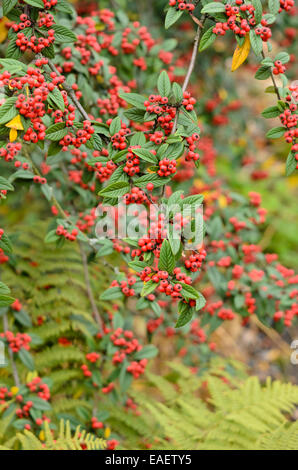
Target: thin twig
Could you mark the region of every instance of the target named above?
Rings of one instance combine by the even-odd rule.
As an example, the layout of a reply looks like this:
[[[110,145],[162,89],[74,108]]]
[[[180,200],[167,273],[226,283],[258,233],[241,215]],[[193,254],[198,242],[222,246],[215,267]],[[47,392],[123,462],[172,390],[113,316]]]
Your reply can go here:
[[[198,53],[198,49],[202,31],[204,26],[205,19],[206,19],[204,14],[201,19],[202,20],[195,21],[198,25],[197,31],[195,36],[194,41],[191,59],[188,68],[182,87],[182,91],[185,92],[187,88],[194,68],[196,59]],[[179,112],[179,110],[177,110],[174,122],[173,128],[171,134],[175,134],[177,127]],[[193,16],[193,21],[195,17]]]
[[[276,93],[279,100],[281,100],[281,98],[276,81],[271,68],[270,66],[270,74],[273,84],[275,90],[275,94]],[[264,60],[266,57],[263,51],[262,50],[262,56]]]
[[[14,359],[13,352],[9,346],[8,347],[8,351],[10,359],[12,371],[13,376],[15,385],[16,385],[19,389],[21,385],[20,380],[17,369]],[[7,314],[4,314],[3,317],[3,324],[4,332],[9,331],[8,322]]]
[[[88,114],[83,107],[77,98],[74,91],[71,86],[64,82],[62,85],[63,88],[67,93],[82,116],[85,120],[90,120]],[[58,76],[62,76],[58,70],[54,64],[51,60],[47,58],[48,62],[48,65],[54,73],[55,72]],[[39,57],[43,57],[42,55],[38,55]]]

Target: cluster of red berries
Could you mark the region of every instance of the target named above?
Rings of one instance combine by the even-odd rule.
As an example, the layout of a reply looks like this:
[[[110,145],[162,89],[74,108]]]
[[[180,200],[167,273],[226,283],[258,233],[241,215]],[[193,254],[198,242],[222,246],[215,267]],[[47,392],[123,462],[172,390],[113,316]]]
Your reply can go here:
[[[251,292],[246,292],[245,295],[245,304],[247,308],[249,314],[252,315],[255,311],[257,307],[256,306],[256,299],[254,298],[253,297]]]
[[[8,162],[12,161],[15,157],[20,151],[22,149],[22,145],[19,143],[9,143],[6,145],[6,149],[5,147],[1,147],[0,150],[0,157],[2,157]]]
[[[46,178],[42,177],[38,175],[35,175],[33,178],[33,182],[39,184],[46,184],[47,182]]]
[[[27,350],[31,349],[30,348],[31,337],[28,334],[24,333],[20,333],[18,332],[15,336],[14,333],[10,331],[7,331],[3,333],[0,333],[0,337],[1,337],[7,340],[9,348],[14,352],[18,352],[23,348]]]
[[[96,178],[102,183],[110,178],[113,173],[117,167],[117,165],[111,160],[107,162],[105,166],[104,165],[104,164],[100,162],[96,162],[94,166],[96,170]]]
[[[225,4],[225,13],[228,18],[227,22],[217,22],[213,29],[213,33],[220,35],[225,35],[226,31],[231,30],[237,35],[244,37],[250,30],[256,26],[256,22],[254,14],[255,10],[254,6],[251,4],[245,4],[243,0],[236,0],[236,4],[240,6],[233,6],[230,4]],[[263,41],[267,41],[272,36],[271,29],[267,25],[267,21],[263,18],[261,21],[261,26],[256,28],[255,29],[256,34],[260,36]],[[241,18],[239,13],[246,13],[248,16],[248,18]]]
[[[73,228],[71,232],[70,232],[62,225],[58,225],[57,229],[56,230],[56,235],[61,236],[62,236],[66,239],[73,242],[76,241],[77,236],[79,232],[78,229]]]
[[[282,63],[280,60],[276,60],[274,63],[274,67],[272,71],[274,75],[282,74],[286,71],[286,67]]]
[[[87,121],[87,120],[83,122],[83,129],[78,129],[75,135],[69,133],[60,140],[59,143],[62,147],[62,151],[67,151],[69,146],[72,145],[78,148],[80,147],[87,142],[91,138],[94,133],[94,129],[89,121]]]
[[[32,50],[36,54],[41,52],[45,48],[49,47],[50,45],[54,43],[55,39],[55,30],[50,28],[47,32],[47,37],[39,37],[39,38],[34,35],[29,38],[22,32],[19,32],[17,35],[16,44],[23,53],[28,50]]]
[[[206,335],[205,331],[200,327],[199,319],[195,319],[191,324],[191,325],[190,333],[193,338],[194,343],[205,343],[207,338]]]
[[[207,303],[203,310],[209,313],[210,316],[217,316],[217,317],[222,319],[223,320],[231,320],[235,318],[235,315],[231,309],[225,308],[223,307],[223,303],[220,299],[220,301],[213,302],[211,303]]]
[[[141,350],[142,348],[138,341],[134,336],[133,332],[129,330],[124,330],[121,328],[119,328],[114,331],[110,337],[111,342],[119,349],[113,354],[113,358],[112,360],[113,364],[119,364],[123,362],[127,355],[132,354]]]
[[[96,418],[97,417],[92,417],[91,420],[91,427],[94,429],[102,429],[104,427],[103,423]]]
[[[143,374],[144,374],[148,361],[147,359],[143,359],[139,361],[132,361],[130,365],[128,365],[126,370],[133,375],[133,377],[137,379],[137,378]]]
[[[106,386],[101,389],[102,393],[107,394],[111,393],[115,388],[115,384],[112,382],[110,383]]]
[[[185,108],[188,111],[192,111],[194,107],[195,102],[196,104],[196,99],[192,97],[190,92],[186,91],[183,94],[183,99],[182,104]]]
[[[132,151],[135,149],[141,148],[141,146],[133,146],[135,147],[130,147],[128,148],[128,152],[126,155],[126,162],[123,171],[129,175],[130,176],[134,176],[135,174],[140,172],[140,158]]]
[[[295,4],[294,0],[280,0],[280,8],[279,13],[283,9],[288,12],[293,8]]]
[[[195,7],[195,6],[193,3],[187,2],[183,0],[169,0],[169,6],[172,7],[177,7],[175,8],[182,11],[186,10],[190,12],[194,11]]]
[[[0,404],[2,405],[6,404],[6,399],[10,400],[13,396],[13,393],[10,391],[9,391],[7,387],[0,387]]]
[[[1,227],[0,230],[0,241],[1,239],[4,234],[4,231]]]
[[[136,282],[136,278],[132,276],[131,276],[126,280],[128,281],[122,281],[119,283],[115,280],[112,282],[111,287],[120,287],[122,291],[123,294],[127,297],[134,296],[135,294],[135,290],[131,288]]]
[[[161,145],[163,143],[164,139],[164,135],[162,131],[157,131],[151,134],[150,135],[150,141],[156,144],[157,145]]]
[[[200,138],[199,134],[195,133],[185,139],[188,145],[188,149],[186,154],[185,156],[185,160],[188,161],[197,161],[200,157],[200,155],[195,151],[196,149],[196,142],[198,142]]]
[[[5,254],[2,248],[0,248],[0,264],[2,264],[6,263],[9,259],[10,258],[6,255]],[[1,192],[2,194],[4,193],[2,192]]]
[[[37,24],[40,28],[42,27],[51,28],[52,25],[55,24],[54,17],[52,14],[48,13],[41,13]]]
[[[164,96],[156,95],[153,94],[149,96],[149,99],[144,102],[145,107],[147,112],[151,114],[155,114],[159,116],[157,120],[160,126],[165,130],[166,134],[170,133],[173,127],[173,120],[175,117],[177,112],[176,107],[172,106],[168,104],[168,98]]]
[[[283,125],[287,127],[289,129],[297,126],[298,119],[298,115],[296,114],[292,114],[291,109],[286,109],[284,112],[279,115],[279,117]]]
[[[157,174],[161,177],[167,177],[171,175],[176,173],[176,167],[177,163],[176,160],[171,160],[167,158],[160,160],[159,163],[159,169],[157,172]]]
[[[13,23],[11,26],[11,27],[14,32],[18,32],[23,30],[31,26],[31,19],[25,14],[21,14],[19,18],[20,19],[20,23]]]
[[[86,360],[87,360],[92,363],[98,362],[96,361],[100,358],[100,354],[95,352],[91,352],[86,354]]]
[[[130,134],[130,129],[126,127],[126,124],[124,123],[121,124],[121,129],[115,134],[112,137],[111,135],[111,139],[112,145],[114,149],[123,150],[127,147],[126,139],[126,135],[129,134]],[[107,123],[111,121],[109,120],[108,120]]]
[[[58,0],[43,0],[44,6],[44,8],[48,10],[56,6],[58,2]]]
[[[156,331],[163,322],[165,317],[161,316],[159,318],[151,319],[147,322],[147,329],[148,333],[152,334],[155,330]]]
[[[38,397],[44,400],[48,401],[50,398],[50,390],[47,384],[43,382],[41,378],[40,377],[36,377],[32,379],[32,381],[27,383],[26,385],[28,389],[32,392],[37,393]]]
[[[133,187],[130,192],[131,193],[126,193],[123,197],[124,202],[126,205],[133,204],[140,204],[147,203],[148,199],[145,192],[141,189],[137,187]]]
[[[194,254],[190,255],[188,259],[184,262],[186,269],[188,269],[192,272],[197,272],[201,267],[201,266],[207,255],[207,254],[206,250],[202,249],[199,252]]]

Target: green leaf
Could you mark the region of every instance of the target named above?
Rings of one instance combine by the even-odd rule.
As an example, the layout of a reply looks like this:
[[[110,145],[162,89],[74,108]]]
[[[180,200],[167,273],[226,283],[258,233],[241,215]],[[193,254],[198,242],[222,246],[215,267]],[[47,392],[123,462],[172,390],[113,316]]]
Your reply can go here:
[[[120,390],[122,394],[126,393],[127,390],[131,385],[133,378],[132,374],[128,372],[127,371],[128,362],[126,361],[124,361],[121,367],[121,370],[119,376],[119,380]]]
[[[29,370],[34,371],[35,367],[34,365],[34,361],[32,356],[30,353],[30,352],[23,348],[21,348],[18,353],[18,356],[19,358],[22,362]]]
[[[279,116],[279,115],[281,112],[277,106],[272,106],[267,108],[262,112],[262,116],[265,118],[273,118]]]
[[[109,131],[111,135],[112,136],[120,131],[121,127],[121,121],[119,117],[117,115],[112,121],[109,128]]]
[[[47,243],[53,243],[59,240],[61,238],[56,234],[56,230],[50,230],[45,237],[44,242]]]
[[[262,5],[261,0],[252,0],[252,3],[255,9],[254,15],[256,23],[257,24],[259,24],[262,18],[262,14],[263,10],[262,9]]]
[[[290,176],[295,170],[298,162],[297,161],[295,157],[294,153],[290,152],[288,155],[286,163],[286,176]]]
[[[225,12],[225,6],[223,3],[217,2],[211,2],[204,6],[201,11],[202,14],[209,13],[218,13]]]
[[[171,178],[160,177],[156,174],[149,174],[141,177],[135,180],[134,185],[141,188],[145,188],[149,182],[153,183],[155,188],[162,186],[163,186],[168,183],[171,179]]]
[[[275,127],[271,129],[266,133],[266,137],[269,138],[274,139],[282,137],[284,134],[286,129],[283,127]]]
[[[77,41],[77,37],[72,31],[65,27],[61,25],[56,24],[51,27],[55,30],[55,42],[64,43],[76,42]]]
[[[129,262],[128,265],[130,268],[137,272],[141,272],[147,265],[148,264],[143,261],[142,261],[134,260],[136,261]]]
[[[290,58],[289,54],[286,52],[281,52],[277,54],[274,60],[276,61],[278,60],[282,62],[282,64],[287,64],[285,63],[289,62]]]
[[[27,4],[32,6],[35,7],[44,9],[44,4],[43,0],[24,0]]]
[[[13,191],[14,189],[14,188],[10,182],[5,178],[0,176],[0,190],[8,190]]]
[[[171,92],[171,84],[170,80],[166,71],[162,71],[158,77],[157,86],[159,94],[163,97],[169,97],[169,96]]]
[[[0,294],[8,295],[10,292],[10,290],[8,286],[2,282],[0,282]]]
[[[206,304],[206,300],[204,296],[199,292],[198,291],[199,297],[196,301],[196,310],[199,310],[203,308]]]
[[[213,34],[214,25],[205,31],[201,38],[199,45],[199,50],[200,52],[208,48],[215,40],[217,36],[214,32]]]
[[[65,127],[65,123],[63,122],[59,123],[57,123],[50,126],[46,131],[46,137],[50,140],[55,141],[59,141],[68,134],[68,128]]]
[[[167,29],[177,22],[180,17],[182,16],[183,12],[182,10],[177,10],[174,8],[169,8],[169,10],[167,12],[165,19],[165,29]]]
[[[143,132],[137,132],[131,137],[130,144],[131,146],[142,145],[144,145],[146,142],[146,138]]]
[[[183,199],[180,198],[180,199],[179,203],[182,207],[186,205],[197,206],[201,205],[204,199],[204,196],[199,194],[197,195],[195,195],[189,196]]]
[[[124,181],[120,181],[113,183],[108,186],[100,191],[99,194],[100,196],[109,197],[113,197],[115,198],[120,197],[127,193],[129,191],[130,187],[129,183],[128,183]]]
[[[53,91],[49,92],[48,97],[47,99],[51,101],[57,108],[63,111],[65,110],[65,105],[63,97],[61,92],[56,86]]]
[[[199,298],[200,296],[199,292],[193,287],[187,284],[181,282],[180,284],[182,285],[181,295],[185,298],[187,299],[191,299],[195,300]]]
[[[68,3],[68,0],[58,0],[57,4],[55,8],[60,11],[73,15],[74,14],[74,10],[72,6]]]
[[[157,157],[151,153],[152,152],[146,149],[133,149],[133,153],[140,157],[143,160],[152,163],[156,164],[158,161]]]
[[[145,297],[147,296],[155,290],[158,285],[159,284],[155,282],[151,280],[147,282],[145,282],[141,292],[141,297]]]
[[[13,250],[12,245],[8,236],[4,233],[0,239],[0,248],[2,248],[4,252],[9,253],[11,253]]]
[[[271,73],[271,68],[263,65],[257,71],[255,75],[255,78],[259,80],[265,80],[270,77]]]
[[[16,320],[24,326],[29,328],[32,327],[32,323],[31,319],[27,313],[23,310],[22,310],[18,312],[14,312],[14,316]]]
[[[178,83],[174,82],[172,86],[172,91],[174,98],[176,102],[177,103],[178,103],[182,102],[183,98],[183,92],[182,88]]]
[[[2,0],[3,15],[5,16],[14,8],[18,1],[19,0]]]
[[[179,234],[176,234],[173,229],[171,230],[170,228],[169,233],[169,241],[172,252],[175,255],[179,252],[181,243],[181,241],[180,237],[176,236]],[[174,235],[175,234],[175,237]]]
[[[249,33],[250,40],[251,46],[255,54],[258,56],[260,55],[263,49],[263,42],[260,36],[257,35],[253,29],[251,29]]]
[[[266,20],[268,24],[273,24],[276,20],[276,16],[269,13],[268,13],[263,16]]]
[[[150,359],[156,357],[158,353],[159,352],[157,347],[153,345],[146,345],[139,351],[134,355],[134,359],[140,361],[138,360],[146,359]]]
[[[162,244],[158,266],[159,270],[163,270],[169,272],[167,273],[172,273],[172,272],[175,267],[175,257],[171,249],[171,247],[169,241],[165,239]]]
[[[269,11],[272,15],[276,15],[279,11],[280,7],[280,0],[269,0],[268,4],[269,10]]]
[[[33,408],[43,411],[52,409],[51,404],[47,401],[39,397],[30,395],[30,401],[34,402],[33,403]]]
[[[102,293],[100,297],[100,300],[112,300],[116,299],[124,297],[123,296],[123,294],[120,288],[121,287],[111,287]]]
[[[2,57],[0,60],[0,65],[2,65],[3,69],[6,70],[7,70],[12,73],[16,73],[18,71],[23,70],[21,71],[26,71],[26,65],[21,62],[21,61],[13,59],[7,58],[3,59]]]
[[[127,102],[127,103],[131,104],[137,108],[140,109],[144,110],[146,109],[144,105],[145,98],[141,95],[134,93],[127,93],[121,92],[117,94],[120,95],[118,96]]]
[[[18,111],[15,106],[15,105],[17,98],[15,97],[11,97],[6,99],[4,103],[0,106],[0,124],[4,124],[8,122],[14,118],[18,113]]]
[[[175,328],[180,328],[184,326],[191,321],[192,318],[194,313],[194,309],[187,304],[183,303],[185,302],[180,301],[178,305],[179,318],[175,326]]]
[[[7,295],[2,295],[1,293],[0,298],[0,307],[6,307],[10,305],[14,302],[15,299]]]

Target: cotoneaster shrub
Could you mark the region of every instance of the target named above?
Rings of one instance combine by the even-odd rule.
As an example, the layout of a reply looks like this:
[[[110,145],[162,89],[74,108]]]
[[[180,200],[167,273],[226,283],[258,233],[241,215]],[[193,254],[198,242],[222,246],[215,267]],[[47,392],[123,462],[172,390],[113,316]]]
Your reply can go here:
[[[1,338],[8,352],[9,368],[2,369],[0,395],[4,419],[11,415],[10,434],[16,429],[40,433],[46,421],[55,429],[60,419],[69,420],[74,430],[79,425],[108,440],[108,449],[118,445],[109,427],[109,414],[101,401],[135,407],[128,393],[131,383],[144,374],[149,359],[159,354],[157,347],[151,344],[156,331],[171,338],[179,355],[191,366],[210,359],[216,346],[208,338],[219,325],[240,315],[244,326],[254,314],[268,326],[281,330],[294,322],[298,314],[297,289],[298,278],[294,271],[282,265],[275,253],[264,253],[259,244],[266,215],[259,193],[251,191],[247,199],[222,184],[216,172],[216,151],[212,138],[202,135],[196,111],[201,106],[191,88],[191,77],[199,54],[212,45],[218,35],[232,34],[237,46],[233,55],[232,71],[236,71],[252,51],[259,66],[254,78],[273,80],[269,90],[275,102],[262,113],[265,118],[279,117],[281,125],[268,131],[267,138],[283,137],[290,146],[285,171],[289,176],[297,167],[297,87],[288,84],[285,72],[290,56],[282,51],[270,58],[275,19],[291,10],[291,2],[270,1],[265,6],[258,0],[252,3],[194,2],[169,2],[164,25],[168,29],[183,16],[197,28],[193,35],[193,46],[187,57],[179,53],[175,39],[157,40],[138,20],[130,21],[125,12],[102,9],[77,13],[67,1],[3,1],[7,39],[3,44],[0,80],[3,92],[0,109],[1,202],[5,203],[15,189],[22,199],[27,190],[35,201],[43,200],[46,223],[22,227],[18,234],[9,232],[3,223],[0,233],[0,259],[3,281],[0,285],[0,302],[3,327]],[[143,226],[150,219],[150,229],[137,238],[96,238],[95,226],[108,207],[115,207],[112,220],[116,226],[120,224],[126,207],[131,210],[130,216]],[[201,203],[204,209],[203,221],[192,240],[174,237],[174,231],[194,224]],[[133,321],[137,318],[146,319],[146,335],[140,335]],[[187,250],[187,242],[194,241],[199,230],[204,242]],[[182,80],[179,65],[184,67]]]

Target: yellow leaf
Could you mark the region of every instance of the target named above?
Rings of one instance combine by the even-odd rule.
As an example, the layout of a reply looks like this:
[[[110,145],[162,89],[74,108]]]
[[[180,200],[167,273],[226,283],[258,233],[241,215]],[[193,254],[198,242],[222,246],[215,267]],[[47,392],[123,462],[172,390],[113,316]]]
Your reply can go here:
[[[7,127],[16,130],[24,130],[24,129],[23,125],[21,121],[21,117],[19,113],[16,117],[15,117],[10,121],[6,124],[4,125]]]
[[[31,371],[27,373],[26,378],[26,383],[31,382],[34,378],[38,377],[38,375],[37,371],[32,371],[31,373]]]
[[[10,130],[9,138],[10,142],[14,142],[17,138],[17,130],[13,129]]]
[[[42,429],[39,434],[39,438],[41,441],[45,441],[45,433]]]
[[[104,436],[107,440],[109,438],[111,433],[111,430],[108,426],[106,429],[105,427]]]
[[[0,19],[0,43],[4,42],[6,40],[8,33],[8,28],[6,26],[7,23],[9,23],[9,20],[5,17],[4,17]]]
[[[241,47],[237,46],[234,52],[232,62],[231,70],[232,72],[239,68],[241,66],[248,56],[250,49],[250,41],[249,34],[247,33],[243,44]]]
[[[19,388],[17,386],[13,386],[13,388],[12,386],[10,390],[12,394],[13,395],[17,395],[18,391],[19,393]]]

